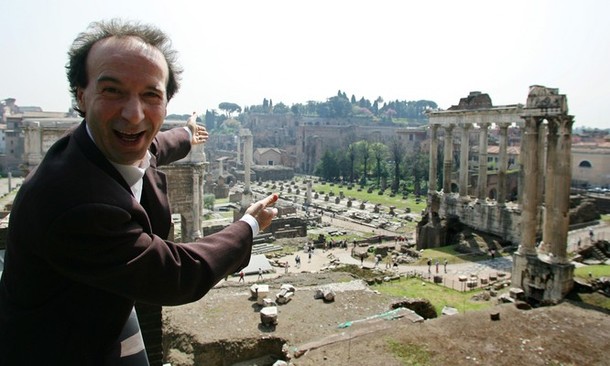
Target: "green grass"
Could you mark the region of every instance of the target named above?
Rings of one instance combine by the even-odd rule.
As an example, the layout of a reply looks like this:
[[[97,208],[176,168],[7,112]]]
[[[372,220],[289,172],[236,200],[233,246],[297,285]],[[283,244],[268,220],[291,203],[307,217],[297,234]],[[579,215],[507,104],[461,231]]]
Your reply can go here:
[[[428,351],[423,347],[419,345],[407,344],[403,344],[391,339],[387,339],[387,345],[388,351],[402,361],[403,365],[416,366],[426,366],[430,365],[430,355]]]
[[[610,299],[604,295],[599,293],[579,293],[575,296],[570,296],[571,300],[580,301],[584,303],[602,308],[606,309],[606,310],[610,311]]]
[[[489,259],[489,256],[485,255],[466,254],[460,253],[455,250],[455,245],[448,246],[430,249],[424,249],[421,256],[419,260],[413,263],[415,265],[425,265],[429,257],[433,263],[438,259],[441,264],[442,264],[446,258],[449,264],[455,264],[467,262],[474,262]],[[498,256],[501,254],[497,254]]]
[[[229,198],[227,197],[225,198],[215,198],[215,199],[214,203],[217,204],[224,204],[229,203]]]
[[[350,191],[346,185],[344,185],[340,188],[336,183],[332,187],[329,183],[324,184],[316,184],[312,186],[315,192],[327,194],[333,192],[335,196],[339,196],[339,192],[342,191],[346,197],[355,199],[359,202],[366,201],[375,204],[380,204],[387,207],[394,206],[398,209],[398,214],[402,214],[407,207],[414,213],[420,213],[426,206],[426,200],[425,196],[422,196],[420,202],[417,203],[414,195],[409,195],[407,199],[402,199],[402,195],[398,194],[394,197],[390,197],[390,191],[388,188],[383,195],[379,195],[377,190],[375,190],[371,193],[367,193],[367,187],[363,188],[359,193],[358,190],[359,185],[355,185]]]
[[[589,273],[591,273],[591,277],[595,278],[606,277],[610,277],[610,266],[606,265],[590,265],[574,269],[574,276],[579,277],[585,279],[589,279]]]
[[[428,299],[435,308],[439,316],[444,306],[452,307],[458,309],[461,313],[469,311],[474,311],[486,309],[494,305],[496,302],[488,301],[475,301],[469,300],[475,295],[484,291],[482,290],[477,290],[465,292],[458,291],[420,279],[412,278],[407,279],[402,279],[399,281],[385,282],[379,285],[374,285],[373,288],[381,293],[396,297],[419,298],[423,298]]]

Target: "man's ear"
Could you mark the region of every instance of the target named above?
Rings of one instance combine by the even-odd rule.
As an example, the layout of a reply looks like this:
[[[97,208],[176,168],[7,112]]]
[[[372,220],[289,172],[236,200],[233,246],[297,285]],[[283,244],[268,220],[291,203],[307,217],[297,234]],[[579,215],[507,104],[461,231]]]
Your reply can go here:
[[[85,109],[85,99],[84,92],[83,88],[79,87],[77,87],[77,93],[76,91],[77,101],[77,105],[79,109],[79,110],[84,111]]]

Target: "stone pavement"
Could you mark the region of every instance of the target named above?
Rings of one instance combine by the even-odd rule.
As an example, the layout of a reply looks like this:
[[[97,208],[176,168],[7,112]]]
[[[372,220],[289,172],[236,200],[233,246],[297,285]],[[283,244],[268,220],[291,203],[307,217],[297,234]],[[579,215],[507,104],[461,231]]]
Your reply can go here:
[[[506,278],[510,277],[512,266],[512,257],[506,256],[475,262],[466,262],[455,264],[448,264],[446,274],[442,264],[439,265],[439,275],[443,275],[443,285],[459,290],[463,290],[464,283],[459,281],[460,276],[469,277],[473,275],[483,278],[503,273]],[[287,261],[289,265],[287,273],[298,273],[317,272],[328,267],[333,259],[337,259],[343,264],[360,265],[360,260],[351,256],[351,246],[347,249],[335,248],[325,251],[321,249],[315,249],[310,260],[307,253],[301,250],[296,253],[283,257],[279,261]],[[393,273],[409,276],[418,276],[431,281],[436,273],[435,265],[431,265],[431,273],[429,274],[427,265],[412,265],[400,264],[397,268],[391,269]],[[263,279],[277,278],[286,273],[286,269],[281,267],[274,267],[275,272],[263,274]],[[245,283],[253,283],[260,282],[257,275],[245,276]],[[374,268],[373,256],[369,256],[364,262],[364,266],[370,269]],[[301,264],[298,268],[295,263],[296,254],[301,257]],[[229,277],[228,281],[238,282],[239,278],[235,277]],[[382,261],[379,265],[379,269],[383,270],[385,265]]]
[[[22,184],[24,178],[20,177],[12,177],[10,180],[3,176],[0,180],[0,211],[4,210],[5,205],[11,203],[14,199],[14,194],[7,194],[16,190],[18,186]],[[9,187],[12,189],[9,191]]]

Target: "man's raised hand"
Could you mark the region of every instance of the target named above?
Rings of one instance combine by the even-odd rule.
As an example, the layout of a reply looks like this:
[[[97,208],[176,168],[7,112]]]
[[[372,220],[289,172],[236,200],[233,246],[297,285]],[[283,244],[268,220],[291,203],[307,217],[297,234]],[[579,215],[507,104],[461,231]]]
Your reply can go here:
[[[192,135],[191,144],[193,145],[205,143],[207,140],[209,135],[205,127],[204,127],[196,123],[197,115],[194,111],[187,121],[187,126],[191,131]]]
[[[273,194],[256,202],[249,207],[246,211],[246,213],[254,217],[257,221],[259,225],[259,230],[262,231],[268,227],[271,223],[272,219],[277,215],[277,208],[271,206],[278,200],[278,194]]]

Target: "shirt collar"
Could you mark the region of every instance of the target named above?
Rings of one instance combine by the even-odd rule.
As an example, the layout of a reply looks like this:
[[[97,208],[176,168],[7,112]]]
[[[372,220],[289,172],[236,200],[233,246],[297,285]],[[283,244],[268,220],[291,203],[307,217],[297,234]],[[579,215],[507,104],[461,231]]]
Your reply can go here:
[[[139,165],[128,165],[120,164],[113,162],[109,160],[110,162],[118,171],[132,189],[133,191],[133,186],[143,179],[146,170],[150,165],[151,154],[147,149],[145,157],[142,160]],[[95,140],[94,140],[88,125],[86,123],[86,129],[89,136],[95,145]]]

